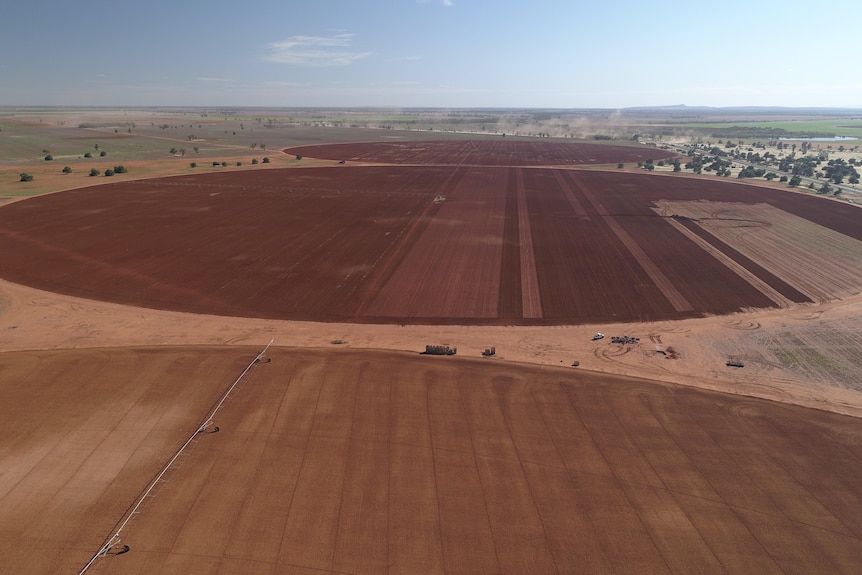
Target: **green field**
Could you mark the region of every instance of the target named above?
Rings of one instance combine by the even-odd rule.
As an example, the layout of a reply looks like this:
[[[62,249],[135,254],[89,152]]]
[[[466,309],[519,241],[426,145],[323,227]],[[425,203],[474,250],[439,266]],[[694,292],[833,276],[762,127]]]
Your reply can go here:
[[[862,139],[862,119],[823,119],[815,120],[805,119],[803,120],[761,121],[709,122],[688,122],[667,124],[673,127],[728,131],[735,129],[742,131],[757,129],[768,130],[782,130],[787,132],[787,137],[801,135],[810,135],[857,137]]]

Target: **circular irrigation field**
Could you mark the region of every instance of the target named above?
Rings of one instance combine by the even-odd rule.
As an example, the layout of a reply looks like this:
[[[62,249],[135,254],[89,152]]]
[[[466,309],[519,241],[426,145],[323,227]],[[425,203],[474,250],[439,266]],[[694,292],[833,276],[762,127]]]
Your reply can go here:
[[[565,324],[673,319],[824,300],[854,292],[862,283],[862,230],[852,206],[783,191],[710,180],[648,174],[510,165],[445,165],[471,142],[435,142],[398,145],[410,165],[360,166],[230,172],[115,183],[32,198],[0,209],[0,275],[7,280],[59,293],[152,308],[236,316],[302,320],[432,324]],[[584,144],[497,142],[477,149],[476,162],[495,152],[537,157],[558,166],[562,157],[580,158]],[[623,159],[638,148],[608,147],[594,157]],[[386,159],[379,144],[369,144],[366,158]],[[345,146],[362,156],[362,145]],[[431,155],[422,163],[422,149]]]
[[[667,159],[676,156],[673,152],[657,149],[653,147],[610,145],[595,143],[576,143],[515,140],[502,138],[494,140],[481,140],[341,143],[288,148],[285,153],[323,159],[382,164],[514,166],[554,166],[620,163]]]

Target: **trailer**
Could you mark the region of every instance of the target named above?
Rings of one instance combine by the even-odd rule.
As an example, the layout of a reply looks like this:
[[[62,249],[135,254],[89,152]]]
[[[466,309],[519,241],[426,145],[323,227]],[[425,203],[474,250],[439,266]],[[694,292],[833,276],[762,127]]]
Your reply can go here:
[[[457,354],[457,347],[451,347],[447,345],[426,345],[425,351],[419,353],[426,355],[438,355],[449,356]]]

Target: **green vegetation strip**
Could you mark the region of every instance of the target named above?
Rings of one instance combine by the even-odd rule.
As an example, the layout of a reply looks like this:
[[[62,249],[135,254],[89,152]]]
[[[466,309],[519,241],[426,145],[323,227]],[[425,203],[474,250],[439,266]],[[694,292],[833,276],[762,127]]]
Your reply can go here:
[[[851,136],[862,137],[862,119],[837,119],[833,120],[768,121],[740,122],[689,122],[668,124],[674,127],[679,127],[720,130],[750,130],[754,129],[773,130],[783,130],[791,134],[825,134],[839,136]]]

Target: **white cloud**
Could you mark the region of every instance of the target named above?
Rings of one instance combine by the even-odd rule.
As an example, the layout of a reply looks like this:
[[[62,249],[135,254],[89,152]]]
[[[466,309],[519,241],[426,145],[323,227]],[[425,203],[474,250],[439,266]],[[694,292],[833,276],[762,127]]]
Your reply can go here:
[[[348,33],[340,33],[329,36],[294,36],[285,40],[272,43],[268,45],[269,53],[265,60],[277,63],[299,66],[317,67],[340,66],[346,66],[369,56],[371,52],[355,52],[348,49],[352,41],[353,35]]]
[[[204,82],[230,83],[236,82],[234,80],[229,78],[211,77],[197,77],[196,80]]]

